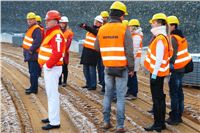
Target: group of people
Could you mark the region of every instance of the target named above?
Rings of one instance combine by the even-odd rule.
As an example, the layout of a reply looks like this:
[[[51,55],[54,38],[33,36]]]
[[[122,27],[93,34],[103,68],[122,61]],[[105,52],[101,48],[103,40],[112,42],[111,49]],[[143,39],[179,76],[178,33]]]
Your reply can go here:
[[[83,49],[80,63],[83,64],[83,71],[86,81],[86,85],[82,87],[91,90],[95,90],[97,86],[96,68],[98,71],[99,84],[103,86],[101,91],[104,95],[103,104],[103,129],[107,130],[112,127],[110,122],[111,104],[114,94],[118,100],[116,104],[117,108],[116,116],[117,120],[116,133],[122,133],[126,131],[124,127],[125,113],[125,99],[136,99],[138,91],[137,71],[139,71],[140,64],[140,60],[142,53],[142,47],[143,33],[138,19],[131,19],[129,22],[124,19],[128,14],[126,5],[119,1],[115,1],[110,7],[110,12],[104,11],[94,18],[94,22],[93,26],[89,26],[83,22],[78,26],[87,31],[83,45]],[[178,30],[179,21],[176,16],[167,16],[163,13],[155,13],[150,21],[151,26],[152,38],[150,42],[144,62],[144,66],[150,73],[150,88],[152,96],[154,121],[153,125],[143,128],[147,131],[151,131],[155,130],[159,132],[166,129],[165,122],[171,125],[176,125],[182,122],[182,115],[184,108],[184,97],[182,87],[182,78],[185,72],[186,65],[192,61],[191,57],[187,50],[188,46],[187,41],[179,28]],[[25,35],[23,42],[24,55],[25,59],[28,63],[30,75],[30,81],[31,87],[26,90],[26,94],[38,93],[38,77],[41,76],[41,68],[43,68],[44,74],[45,87],[48,101],[48,118],[42,120],[43,123],[49,123],[41,128],[47,130],[60,127],[60,103],[59,98],[58,85],[66,86],[67,80],[69,57],[69,50],[73,37],[73,33],[68,26],[69,19],[65,16],[61,16],[59,12],[55,10],[49,10],[45,16],[46,29],[41,26],[41,20],[35,13],[31,12],[27,14],[28,29]],[[165,120],[166,108],[165,96],[163,88],[164,84],[164,78],[170,74],[169,89],[171,101],[171,111],[167,120]],[[62,82],[62,76],[64,76],[64,80]]]

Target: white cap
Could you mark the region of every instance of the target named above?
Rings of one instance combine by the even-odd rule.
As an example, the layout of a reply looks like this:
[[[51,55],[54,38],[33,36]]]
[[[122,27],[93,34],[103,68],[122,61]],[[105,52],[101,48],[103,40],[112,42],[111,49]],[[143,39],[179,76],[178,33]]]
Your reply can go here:
[[[64,16],[63,15],[59,21],[60,22],[69,22],[68,17]]]
[[[100,21],[98,22],[103,23],[103,19],[102,16],[99,15],[95,17],[95,20]]]

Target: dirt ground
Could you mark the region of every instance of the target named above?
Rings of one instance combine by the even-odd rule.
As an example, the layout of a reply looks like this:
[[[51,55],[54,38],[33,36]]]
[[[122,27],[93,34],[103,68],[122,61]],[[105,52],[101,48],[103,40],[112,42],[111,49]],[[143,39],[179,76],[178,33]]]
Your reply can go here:
[[[43,77],[39,78],[39,92],[37,95],[33,94],[29,95],[25,95],[25,89],[29,87],[29,75],[26,62],[24,64],[22,48],[13,46],[13,45],[2,43],[1,46],[1,87],[0,85],[1,93],[1,132],[5,133],[16,132],[36,133],[45,132],[41,128],[44,124],[41,123],[41,119],[47,117],[47,99],[45,91]],[[61,128],[49,131],[50,132],[59,133],[94,133],[96,132],[101,133],[105,132],[102,128],[103,113],[102,112],[103,107],[102,103],[103,97],[100,93],[101,89],[101,85],[97,87],[97,90],[91,91],[81,88],[81,86],[85,85],[85,81],[80,63],[79,55],[75,53],[70,53],[70,60],[67,87],[59,87],[61,103]],[[145,132],[143,127],[153,123],[153,116],[147,112],[152,107],[151,94],[149,88],[149,76],[142,71],[138,73],[139,87],[138,99],[133,101],[126,101],[125,127],[128,132],[133,133],[131,132],[141,133]],[[162,131],[164,133],[200,133],[200,90],[192,87],[184,87],[185,103],[185,108],[183,116],[183,122],[177,126],[173,126],[167,125],[167,129]],[[166,77],[165,92],[167,96],[167,111],[166,118],[168,118],[168,114],[170,110],[170,100],[168,92],[167,78]],[[111,118],[111,122],[114,126],[116,123],[116,106],[113,102]],[[113,128],[105,133],[115,132],[115,126]]]

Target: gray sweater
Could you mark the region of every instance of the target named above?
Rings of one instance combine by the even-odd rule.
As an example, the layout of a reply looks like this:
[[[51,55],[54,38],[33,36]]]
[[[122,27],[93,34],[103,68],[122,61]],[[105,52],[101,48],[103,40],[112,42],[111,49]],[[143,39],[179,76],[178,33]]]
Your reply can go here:
[[[133,46],[133,42],[131,33],[128,29],[127,27],[125,34],[125,35],[124,39],[125,37],[124,44],[125,52],[128,63],[128,69],[129,71],[133,71],[134,69],[134,61]],[[99,41],[98,36],[97,36],[94,46],[97,51],[100,51]],[[118,23],[122,21],[118,18],[111,17],[111,19],[109,23]]]

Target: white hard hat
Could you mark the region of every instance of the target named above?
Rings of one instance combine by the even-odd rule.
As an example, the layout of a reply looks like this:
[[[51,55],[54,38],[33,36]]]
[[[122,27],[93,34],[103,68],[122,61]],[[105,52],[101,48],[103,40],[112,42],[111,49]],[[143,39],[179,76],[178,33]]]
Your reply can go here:
[[[99,15],[95,17],[95,20],[100,21],[98,22],[103,23],[103,19],[102,16]]]
[[[68,17],[64,16],[63,15],[59,21],[60,22],[69,22]]]

